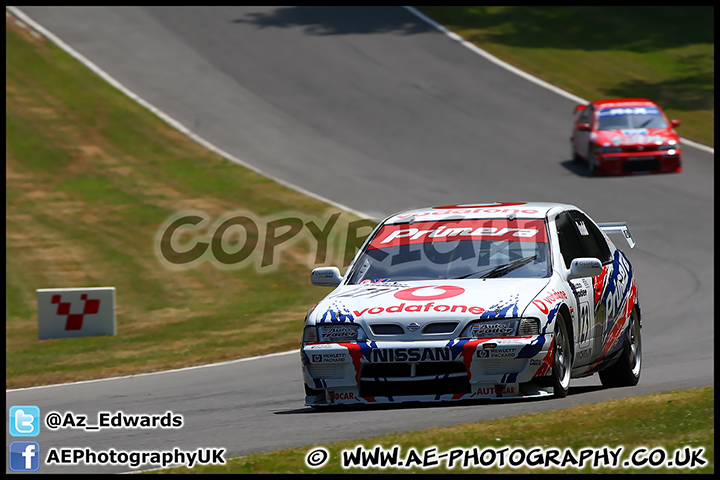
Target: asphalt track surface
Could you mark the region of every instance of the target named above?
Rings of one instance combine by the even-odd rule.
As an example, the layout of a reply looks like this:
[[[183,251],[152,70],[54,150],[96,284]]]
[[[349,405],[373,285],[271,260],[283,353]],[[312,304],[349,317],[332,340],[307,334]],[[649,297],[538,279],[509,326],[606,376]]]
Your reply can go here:
[[[325,445],[335,441],[458,424],[668,390],[714,385],[714,153],[685,145],[683,173],[595,179],[568,158],[571,115],[575,102],[513,74],[457,43],[403,7],[361,7],[63,8],[21,7],[21,11],[100,67],[134,93],[212,144],[274,177],[376,218],[407,208],[443,204],[528,200],[568,202],[579,206],[598,222],[627,221],[638,245],[631,251],[622,238],[614,238],[636,267],[643,315],[643,372],[638,387],[603,390],[597,376],[572,382],[569,397],[559,400],[483,402],[472,404],[388,407],[318,413],[304,406],[299,356],[296,352],[186,370],[76,384],[7,391],[6,405],[38,405],[44,414],[51,411],[85,414],[93,424],[99,411],[162,415],[169,410],[184,417],[182,429],[82,431],[78,429],[44,430],[35,439],[44,451],[51,447],[91,447],[96,451],[225,448],[225,458],[298,446]],[[127,466],[42,466],[40,472],[130,472]]]

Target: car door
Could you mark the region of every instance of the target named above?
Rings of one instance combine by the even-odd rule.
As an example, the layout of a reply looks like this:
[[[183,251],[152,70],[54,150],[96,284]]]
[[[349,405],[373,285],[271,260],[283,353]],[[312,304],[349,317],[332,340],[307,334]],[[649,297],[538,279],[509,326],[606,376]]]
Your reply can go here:
[[[602,350],[602,338],[605,320],[604,308],[601,302],[596,302],[602,292],[603,283],[595,281],[599,276],[573,279],[569,281],[575,297],[575,314],[573,318],[573,324],[575,343],[574,367],[590,364],[597,358]],[[596,224],[581,212],[574,210],[559,214],[555,223],[560,244],[560,249],[567,269],[574,258],[585,257],[597,258],[603,263],[605,274],[612,268],[612,259],[610,250]]]
[[[575,285],[575,292],[580,311],[581,325],[584,329],[585,335],[581,340],[585,342],[580,344],[577,354],[582,363],[593,361],[599,356],[602,350],[602,340],[606,319],[604,304],[598,301],[602,296],[603,282],[597,280],[611,276],[613,265],[611,252],[598,226],[582,212],[575,210],[567,212],[576,231],[583,250],[583,256],[597,258],[602,262],[604,269],[604,275],[580,279],[583,285]]]
[[[573,363],[574,368],[590,362],[593,351],[593,346],[591,328],[591,320],[594,307],[594,297],[592,293],[592,276],[568,280],[574,295],[574,309],[572,317],[574,342],[575,343]],[[555,224],[559,241],[559,246],[566,268],[570,268],[572,260],[576,258],[585,257],[585,251],[576,226],[571,218],[567,213],[563,212],[556,217]]]

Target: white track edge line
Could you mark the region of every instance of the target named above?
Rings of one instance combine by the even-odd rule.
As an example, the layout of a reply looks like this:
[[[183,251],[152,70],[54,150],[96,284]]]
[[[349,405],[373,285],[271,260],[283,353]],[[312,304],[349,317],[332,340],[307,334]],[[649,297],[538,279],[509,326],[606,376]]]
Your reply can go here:
[[[179,372],[218,366],[222,366],[273,357],[299,353],[300,349],[295,349],[287,351],[274,353],[258,356],[241,358],[222,362],[198,365],[154,372],[149,372],[120,376],[95,379],[72,382],[58,384],[42,385],[12,389],[6,389],[6,393],[47,388],[94,383],[112,380],[126,379],[140,377]]]
[[[183,125],[127,88],[117,80],[91,61],[75,50],[54,34],[36,22],[15,6],[6,6],[7,10],[57,45],[108,83],[135,101],[165,122],[209,150],[235,163],[253,171],[282,185],[305,195],[365,219],[373,217],[342,204],[331,200],[286,181],[268,174],[261,169],[243,161],[199,136]]]
[[[330,200],[280,179],[267,174],[260,169],[237,158],[197,135],[183,125],[172,118],[128,89],[103,70],[23,12],[14,6],[6,6],[7,10],[57,45],[104,80],[147,109],[171,126],[210,150],[235,163],[273,180],[282,185],[315,199],[339,208],[362,218],[371,218],[371,216]],[[574,101],[583,104],[589,102],[510,65],[462,38],[410,6],[403,7],[449,37],[477,54],[517,75]],[[294,350],[268,355],[238,359],[230,361],[163,371],[66,383],[37,386],[6,390],[5,393],[26,390],[80,384],[174,372],[247,361],[292,353],[299,350]],[[683,138],[683,142],[714,154],[714,149]]]
[[[6,10],[58,46],[105,81],[154,114],[166,123],[206,148],[235,163],[251,170],[284,186],[307,196],[328,204],[364,219],[372,219],[372,216],[333,201],[278,178],[269,175],[260,169],[241,160],[202,138],[154,106],[137,95],[81,54],[67,44],[54,34],[35,21],[15,6],[6,6]],[[37,386],[14,389],[6,389],[6,393],[27,390],[80,384],[166,373],[202,368],[265,358],[297,352],[298,350],[289,351],[261,356],[237,359],[231,361],[201,365],[178,369],[99,379]]]
[[[588,104],[589,101],[577,96],[547,82],[539,78],[533,76],[505,62],[485,51],[453,32],[444,27],[411,6],[404,6],[408,11],[417,16],[453,40],[491,62],[525,79],[573,101],[579,104]],[[714,155],[714,148],[683,137],[681,137],[681,141],[688,145],[710,153]]]

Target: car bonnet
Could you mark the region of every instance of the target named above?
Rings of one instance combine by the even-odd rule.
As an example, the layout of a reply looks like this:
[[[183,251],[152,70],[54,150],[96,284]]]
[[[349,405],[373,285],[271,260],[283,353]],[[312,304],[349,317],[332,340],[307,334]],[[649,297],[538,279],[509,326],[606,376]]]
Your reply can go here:
[[[600,146],[611,147],[634,146],[645,146],[649,149],[654,146],[663,144],[670,140],[674,140],[679,143],[679,138],[672,128],[640,128],[638,129],[623,129],[595,131],[593,137],[596,144]]]
[[[446,320],[458,321],[482,318],[517,317],[522,315],[526,307],[550,283],[548,278],[497,278],[491,279],[439,280],[435,281],[385,282],[341,286],[316,305],[310,313],[309,320],[315,324],[348,323],[367,324],[379,321],[408,325],[415,322]]]

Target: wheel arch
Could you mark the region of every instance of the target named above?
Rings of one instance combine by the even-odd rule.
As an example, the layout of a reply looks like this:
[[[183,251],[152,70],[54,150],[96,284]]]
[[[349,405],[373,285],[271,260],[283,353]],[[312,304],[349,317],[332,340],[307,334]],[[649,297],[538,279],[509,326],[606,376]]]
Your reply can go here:
[[[565,323],[569,338],[571,341],[569,342],[573,363],[575,358],[575,336],[571,312],[567,304],[563,303],[559,306],[558,314],[562,315],[563,320]]]

